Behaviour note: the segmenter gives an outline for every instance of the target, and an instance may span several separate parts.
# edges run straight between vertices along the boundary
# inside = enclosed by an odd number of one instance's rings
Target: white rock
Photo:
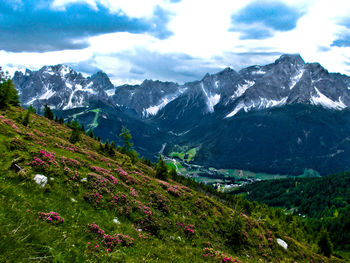
[[[45,176],[40,174],[36,174],[34,177],[34,181],[41,187],[43,187],[47,184],[48,180],[49,179]]]
[[[288,245],[284,240],[277,238],[277,243],[286,250],[287,250],[288,246]]]

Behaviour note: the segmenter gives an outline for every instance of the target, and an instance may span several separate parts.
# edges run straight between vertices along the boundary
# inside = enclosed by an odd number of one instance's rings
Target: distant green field
[[[100,110],[99,108],[97,109],[92,110],[90,111],[96,113],[94,118],[92,127],[91,128],[93,129],[98,127],[98,120],[97,122]]]
[[[197,152],[198,148],[193,148],[186,151],[178,152],[173,152],[169,155],[172,157],[176,157],[182,160],[182,161],[191,162],[195,156]]]
[[[188,168],[181,165],[181,161],[173,159],[172,162],[168,162],[168,168],[175,167],[178,172],[184,175],[187,175],[199,182],[205,182],[211,184],[219,183],[223,183],[225,178],[229,179],[234,177],[237,182],[251,178],[263,180],[273,180],[289,178],[289,175],[273,174],[261,173],[257,173],[249,171],[236,169],[218,169],[212,168],[196,167]],[[185,153],[172,152],[172,157],[176,157],[180,158],[184,163],[183,156],[188,155],[188,157],[186,160],[190,159],[194,156],[196,152],[196,148],[192,148]],[[318,177],[319,173],[311,169],[305,169],[304,173],[297,177]]]

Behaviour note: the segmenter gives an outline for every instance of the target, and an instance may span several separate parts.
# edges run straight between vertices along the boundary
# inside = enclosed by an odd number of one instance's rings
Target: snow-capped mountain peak
[[[46,104],[55,109],[67,110],[72,108],[85,107],[89,105],[91,101],[98,100],[104,101],[108,104],[108,96],[101,87],[106,87],[105,83],[101,84],[101,80],[96,78],[85,78],[70,67],[66,65],[57,65],[55,66],[45,66],[37,71],[26,70],[25,74],[20,72],[16,72],[13,80],[18,90],[19,90],[21,103],[28,106],[33,104],[36,108],[41,109]]]
[[[241,70],[237,72],[231,68],[227,68],[215,74],[207,74],[199,81],[190,82],[180,85],[176,83],[146,80],[139,85],[126,85],[114,87],[105,73],[100,71],[90,77],[85,78],[70,67],[65,65],[45,66],[38,71],[16,72],[13,79],[19,92],[22,104],[27,105],[33,104],[38,108],[47,103],[54,108],[66,110],[78,107],[86,107],[93,101],[101,101],[113,107],[117,107],[141,118],[148,118],[159,114],[163,109],[168,112],[183,114],[187,111],[196,110],[200,114],[214,114],[220,112],[223,118],[230,118],[241,112],[246,112],[297,103],[309,104],[335,110],[342,110],[350,106],[350,78],[345,75],[330,73],[318,63],[307,63],[298,55],[290,55],[286,54],[277,59],[274,63],[266,65],[256,65]]]

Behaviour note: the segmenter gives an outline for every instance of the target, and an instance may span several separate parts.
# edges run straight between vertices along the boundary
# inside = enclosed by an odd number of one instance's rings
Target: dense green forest
[[[250,201],[258,201],[274,207],[281,207],[292,213],[304,218],[314,230],[324,228],[328,230],[331,239],[337,249],[343,249],[350,250],[350,172],[346,172],[338,174],[323,177],[311,178],[295,178],[270,181],[263,181],[242,187],[232,192],[235,194],[241,194]]]

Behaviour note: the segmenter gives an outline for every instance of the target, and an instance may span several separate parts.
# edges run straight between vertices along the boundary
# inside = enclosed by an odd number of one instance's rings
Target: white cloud
[[[164,2],[163,0],[124,0],[97,0],[97,2],[99,2],[109,8],[112,12],[117,12],[121,11],[127,15],[133,17],[141,18],[142,17],[149,17],[153,14],[154,9],[157,5],[161,6],[165,3]]]
[[[42,65],[64,63],[78,63],[82,61],[93,61],[95,67],[99,68],[114,76],[115,83],[127,82],[132,83],[151,76],[157,76],[151,67],[149,73],[143,64],[141,69],[146,72],[137,77],[129,73],[132,68],[140,68],[140,60],[131,59],[132,54],[140,55],[138,50],[142,49],[151,54],[158,54],[165,57],[169,54],[181,54],[190,56],[202,62],[203,68],[214,69],[232,65],[237,70],[249,63],[269,63],[278,56],[277,52],[286,53],[300,53],[307,62],[319,62],[331,72],[349,73],[347,64],[349,60],[350,48],[342,47],[330,47],[333,42],[344,29],[340,24],[341,18],[347,17],[350,12],[350,2],[346,0],[339,0],[335,3],[327,0],[284,0],[283,2],[302,11],[305,15],[298,20],[297,27],[290,31],[282,32],[275,32],[271,38],[256,40],[252,39],[246,40],[240,39],[240,32],[228,32],[231,27],[231,16],[252,1],[243,1],[221,0],[214,1],[192,0],[183,0],[175,4],[167,0],[55,0],[52,6],[56,8],[64,8],[68,3],[77,2],[86,2],[93,8],[97,8],[98,4],[106,6],[113,12],[122,12],[131,17],[144,18],[150,18],[156,6],[159,6],[173,14],[167,28],[174,33],[169,39],[161,40],[147,34],[113,33],[89,38],[90,47],[81,50],[39,53],[13,53],[0,51],[0,60],[3,66],[13,69],[24,66],[33,69],[39,69]],[[251,52],[266,53],[272,52],[269,54],[252,56]],[[174,73],[184,65],[174,66]],[[246,58],[236,53],[249,53]],[[186,64],[185,69],[189,70],[188,66],[193,64]],[[130,56],[117,56],[126,53]],[[174,74],[174,80],[178,77]]]
[[[95,0],[54,0],[51,5],[52,8],[55,9],[64,10],[66,5],[68,4],[77,3],[86,3],[92,8],[96,10],[97,10],[97,6]]]

